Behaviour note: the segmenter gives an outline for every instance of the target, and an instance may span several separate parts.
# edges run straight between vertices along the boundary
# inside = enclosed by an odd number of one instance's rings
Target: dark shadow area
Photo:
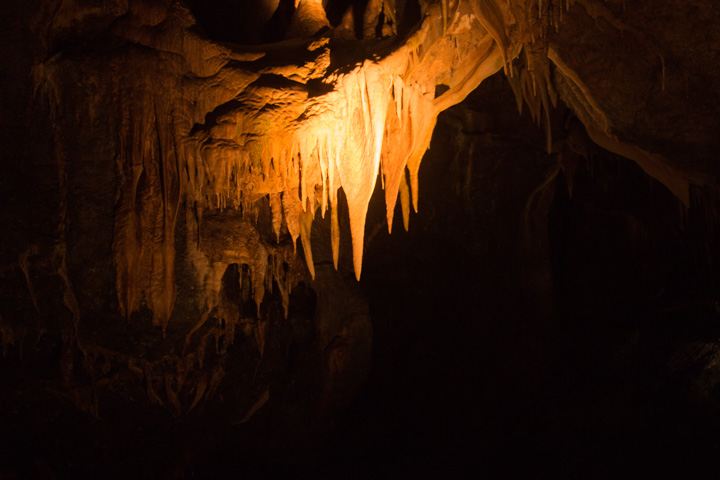
[[[208,1],[200,0],[187,0],[187,4],[200,26],[211,39],[240,44],[251,44],[270,43],[282,40],[294,12],[294,0],[271,0],[256,2],[249,1],[221,0]]]
[[[578,161],[571,198],[564,173],[560,172],[539,195],[530,224],[523,225],[534,182],[541,184],[560,155],[573,156],[568,149],[550,156],[542,152],[541,141],[517,114],[508,89],[497,76],[486,81],[464,104],[443,114],[421,168],[420,213],[411,216],[409,233],[402,231],[399,209],[391,237],[384,226],[367,247],[362,285],[369,299],[375,332],[374,370],[336,433],[327,460],[332,476],[355,468],[355,478],[414,476],[421,478],[457,478],[467,473],[542,478],[606,478],[632,471],[679,474],[704,471],[720,453],[718,411],[720,387],[713,375],[720,327],[716,277],[708,258],[696,261],[697,244],[712,237],[707,227],[693,227],[705,208],[698,206],[688,214],[670,193],[631,162],[593,146]],[[383,221],[383,198],[375,192],[367,229]],[[452,116],[464,119],[465,134],[454,128]]]

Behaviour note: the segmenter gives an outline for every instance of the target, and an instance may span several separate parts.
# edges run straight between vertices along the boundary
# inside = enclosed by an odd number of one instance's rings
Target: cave
[[[0,479],[117,478],[607,478],[654,475],[692,477],[716,471],[720,450],[720,94],[720,7],[712,0],[48,0],[6,0],[0,7],[0,96],[5,148],[0,177],[3,233],[0,237]]]

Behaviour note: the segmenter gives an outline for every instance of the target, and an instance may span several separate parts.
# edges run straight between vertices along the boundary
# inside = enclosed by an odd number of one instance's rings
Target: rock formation
[[[0,329],[4,354],[33,366],[9,367],[60,371],[36,387],[98,420],[131,407],[176,419],[220,418],[244,426],[266,407],[287,415],[295,429],[324,436],[359,389],[370,368],[373,332],[368,306],[359,286],[366,243],[382,228],[392,232],[397,209],[407,231],[420,203],[420,166],[441,113],[460,103],[485,80],[501,71],[515,94],[507,109],[526,110],[542,131],[545,159],[527,167],[536,183],[527,195],[523,236],[536,227],[546,235],[552,184],[564,177],[570,197],[578,163],[597,147],[636,164],[677,199],[667,216],[695,209],[706,213],[708,263],[713,263],[719,167],[716,160],[720,101],[711,86],[720,84],[720,68],[703,63],[720,52],[720,10],[709,1],[632,3],[619,0],[421,0],[217,2],[217,12],[202,2],[172,0],[38,1],[7,6],[3,47],[4,130],[19,161],[4,161],[3,179],[6,231],[1,271]],[[367,226],[369,204],[379,184],[386,218]],[[483,159],[479,147],[458,133],[455,157],[470,148],[468,166]],[[478,127],[472,112],[457,110],[454,127],[462,133]],[[543,270],[531,290],[552,297],[553,280]],[[8,398],[26,395],[16,384]]]

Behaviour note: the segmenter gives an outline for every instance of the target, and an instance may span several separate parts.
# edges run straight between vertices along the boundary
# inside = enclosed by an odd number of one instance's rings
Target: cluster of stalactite
[[[419,161],[428,147],[437,114],[461,100],[485,78],[502,68],[504,54],[468,2],[443,9],[440,3],[428,5],[423,23],[403,44],[391,39],[377,43],[378,51],[369,59],[357,55],[345,41],[328,34],[257,49],[214,44],[191,33],[191,15],[179,5],[156,27],[116,26],[125,38],[158,51],[149,57],[134,52],[113,60],[122,126],[117,167],[121,179],[116,210],[113,247],[118,295],[122,314],[129,315],[145,302],[158,326],[166,327],[175,301],[175,230],[180,209],[185,209],[187,248],[205,299],[203,323],[211,311],[224,310],[220,290],[222,276],[230,264],[249,266],[254,299],[259,309],[266,290],[278,286],[287,313],[290,288],[307,274],[293,261],[298,237],[302,242],[307,271],[315,277],[310,234],[315,215],[331,215],[331,244],[336,268],[340,246],[338,191],[342,188],[349,216],[355,274],[360,278],[366,211],[379,174],[385,192],[389,229],[399,196],[406,229],[411,202],[417,207]],[[262,238],[255,226],[259,212],[269,212],[277,245]],[[330,63],[334,47],[349,58],[349,65],[335,66]],[[130,64],[143,74],[121,75]],[[436,84],[448,86],[444,93],[436,97]],[[291,243],[279,241],[289,236]]]
[[[138,2],[112,26],[113,34],[132,45],[105,59],[105,76],[98,81],[111,85],[119,119],[117,169],[119,178],[113,244],[116,284],[121,313],[128,316],[144,303],[153,313],[153,323],[166,328],[176,299],[175,266],[176,225],[181,210],[185,215],[188,252],[205,300],[202,324],[213,309],[222,308],[220,281],[229,264],[249,266],[253,295],[259,309],[266,291],[277,284],[287,313],[290,289],[306,275],[294,260],[297,238],[301,239],[308,273],[315,277],[310,234],[316,214],[331,216],[331,243],[336,269],[341,248],[338,215],[339,189],[347,200],[355,276],[361,278],[366,210],[379,175],[385,195],[388,229],[392,230],[396,201],[400,198],[404,228],[408,228],[410,204],[417,208],[419,164],[428,146],[438,113],[458,103],[486,77],[503,68],[517,95],[519,109],[524,102],[539,123],[558,99],[553,82],[565,82],[574,94],[573,107],[596,143],[635,160],[687,202],[688,183],[701,181],[663,168],[663,159],[616,140],[606,114],[548,40],[548,31],[561,28],[563,14],[578,3],[595,18],[607,18],[623,26],[596,0],[448,0],[419,2],[423,18],[416,28],[400,39],[392,28],[377,30],[391,36],[358,42],[342,25],[331,29],[319,2],[304,0],[298,3],[287,41],[276,44],[248,47],[212,42],[197,33],[192,15],[182,4],[173,2],[163,10]],[[36,67],[37,86],[57,98],[63,70],[62,59],[54,58]],[[269,213],[277,244],[264,240],[255,226],[259,212]],[[384,15],[366,15],[366,19],[395,19],[394,2],[369,2]],[[552,144],[549,120],[545,122],[549,150]],[[638,34],[632,38],[652,46]]]

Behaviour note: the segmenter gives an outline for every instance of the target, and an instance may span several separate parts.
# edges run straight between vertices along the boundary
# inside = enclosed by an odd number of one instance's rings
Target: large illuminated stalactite
[[[488,34],[477,36],[475,40],[463,39],[472,48],[455,49],[457,56],[438,55],[454,45],[462,35],[469,36],[480,26],[472,20],[472,12],[458,9],[450,26],[451,35],[443,36],[437,15],[429,15],[419,31],[405,44],[373,59],[359,62],[347,72],[329,70],[329,39],[319,39],[308,47],[316,53],[310,64],[316,69],[306,73],[298,69],[288,71],[270,66],[263,73],[271,80],[275,74],[289,80],[282,89],[263,85],[263,76],[235,99],[237,107],[217,118],[214,125],[205,125],[196,137],[200,161],[211,173],[227,167],[222,176],[213,178],[206,196],[219,207],[229,205],[251,209],[258,196],[281,194],[284,200],[299,189],[302,214],[314,216],[316,209],[336,211],[338,189],[343,188],[349,206],[356,276],[360,277],[366,209],[379,171],[383,174],[390,226],[395,202],[407,166],[415,199],[417,194],[417,166],[428,145],[435,117],[443,109],[460,100],[483,79],[501,67],[501,53]],[[312,80],[320,80],[318,87],[329,92],[311,96],[305,84]],[[434,94],[437,83],[446,83],[451,90],[436,101]],[[308,234],[303,239],[306,255],[311,255]],[[296,221],[288,218],[287,223],[293,238],[298,237],[291,227]],[[333,247],[336,259],[338,245],[335,239]],[[308,267],[313,274],[312,261],[308,256]]]

